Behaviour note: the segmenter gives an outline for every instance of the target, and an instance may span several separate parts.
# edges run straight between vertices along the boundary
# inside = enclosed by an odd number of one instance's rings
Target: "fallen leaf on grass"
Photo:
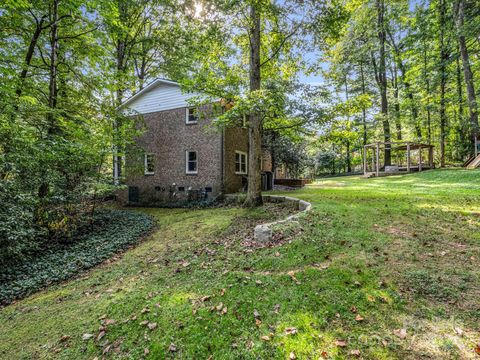
[[[203,296],[201,299],[202,302],[204,302],[210,299],[212,297],[210,296]]]
[[[256,318],[260,318],[260,316],[259,312],[255,309],[254,310],[254,317]]]
[[[294,352],[290,352],[289,359],[292,360],[296,360],[296,356]]]
[[[361,353],[360,354],[360,350],[356,349],[350,351],[350,355],[354,356],[359,357]]]
[[[354,306],[353,305],[350,309],[350,310],[352,313],[356,313],[357,312],[357,308]]]
[[[347,346],[347,342],[344,340],[336,340],[335,343],[335,345],[339,347],[343,347]]]
[[[359,314],[357,314],[355,318],[356,321],[359,322],[363,321],[365,319]]]
[[[149,350],[148,348],[144,348],[144,355],[148,355],[150,351]]]
[[[108,353],[111,349],[112,345],[107,345],[109,346],[105,347],[102,354],[104,355]]]
[[[148,307],[144,307],[141,311],[142,315],[144,313],[150,312],[150,309]]]
[[[60,338],[60,342],[64,342],[70,339],[70,336],[68,335],[64,335]]]
[[[224,289],[223,287],[220,294],[220,296],[224,296],[224,295],[226,291],[225,287]]]
[[[402,339],[402,340],[406,338],[407,334],[407,333],[406,329],[402,328],[403,329],[396,329],[393,331],[394,335],[395,335],[401,339]]]
[[[278,252],[276,252],[275,255],[275,257],[278,257],[282,255]]]
[[[176,352],[177,350],[177,348],[175,344],[173,343],[171,343],[168,350],[171,352]]]
[[[221,311],[223,307],[223,303],[219,303],[215,308],[217,311]]]
[[[115,324],[117,322],[113,319],[106,319],[103,324],[106,325],[106,326]]]
[[[148,324],[150,322],[147,320],[143,320],[145,321],[140,322],[140,325],[144,326]]]
[[[327,352],[326,351],[322,351],[321,354],[321,355],[323,358],[327,358],[328,356]]]
[[[224,307],[221,312],[222,314],[226,314],[228,310],[227,307]]]
[[[461,328],[457,327],[455,327],[454,330],[457,335],[462,336],[463,334],[463,330]]]
[[[367,298],[368,301],[371,302],[375,302],[375,297],[371,296],[373,295],[368,295]]]
[[[261,326],[259,325],[263,322],[259,319],[255,319],[256,326]]]
[[[104,331],[100,331],[100,332],[97,337],[97,341],[101,340],[106,334],[106,332]]]
[[[274,309],[275,314],[278,314],[279,312],[280,306],[279,304],[275,304]]]
[[[265,335],[261,337],[261,340],[266,341],[270,341],[270,337],[266,335]]]
[[[148,323],[148,325],[147,325],[150,330],[155,330],[153,329],[157,328],[157,323]]]
[[[85,341],[91,339],[93,336],[93,334],[85,333],[84,335],[83,333],[82,340],[84,340]]]
[[[297,328],[293,327],[289,327],[285,329],[285,334],[288,335],[292,335],[297,333]]]
[[[295,276],[295,272],[294,271],[290,271],[286,274],[288,274],[294,282],[298,285],[302,284],[301,283]]]

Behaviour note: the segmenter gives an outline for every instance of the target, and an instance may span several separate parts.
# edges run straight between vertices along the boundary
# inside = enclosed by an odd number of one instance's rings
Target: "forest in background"
[[[219,127],[246,120],[250,135],[249,190],[247,200],[250,205],[258,205],[260,197],[260,156],[262,146],[269,148],[274,156],[274,164],[284,164],[295,174],[350,171],[361,163],[363,145],[374,141],[407,140],[435,144],[437,166],[460,163],[473,152],[472,142],[478,131],[477,95],[479,86],[480,10],[475,0],[396,1],[392,0],[273,1],[263,0],[236,1],[140,0],[50,0],[46,1],[8,0],[0,7],[0,242],[2,262],[30,251],[46,241],[65,241],[94,212],[96,199],[103,199],[117,189],[112,176],[112,158],[119,174],[125,149],[140,131],[132,118],[122,117],[116,109],[124,100],[156,78],[163,77],[180,82],[185,90],[200,92],[208,96],[196,99],[197,103],[208,102],[210,97],[222,98],[223,110],[216,121]],[[325,81],[317,87],[299,81],[305,75],[320,74]]]

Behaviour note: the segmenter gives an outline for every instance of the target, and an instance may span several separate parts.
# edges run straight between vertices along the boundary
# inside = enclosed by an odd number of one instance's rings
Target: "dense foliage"
[[[332,115],[331,119],[322,130],[319,145],[322,151],[330,151],[333,143],[336,147],[337,160],[347,163],[346,168],[351,169],[355,157],[360,164],[363,145],[377,141],[415,141],[435,145],[435,162],[441,166],[451,163],[461,163],[474,152],[473,140],[478,134],[478,90],[480,86],[479,68],[480,62],[479,21],[478,0],[431,0],[409,1],[377,0],[347,0],[322,3],[312,15],[322,26],[312,26],[315,42],[324,82],[332,91],[327,105]],[[394,153],[385,155],[385,165],[390,161],[387,157],[395,157]]]
[[[16,260],[47,243],[68,239],[94,213],[96,201],[112,194],[119,183],[112,180],[112,158],[120,158],[125,148],[142,129],[134,120],[122,116],[116,111],[117,106],[137,88],[166,68],[170,61],[177,56],[173,49],[167,54],[162,52],[172,40],[171,36],[185,30],[177,26],[172,12],[175,8],[170,1],[104,1],[54,0],[44,1],[3,1],[0,10],[0,218],[0,265]]]
[[[103,210],[97,213],[92,224],[77,230],[73,240],[63,243],[44,244],[34,253],[29,256],[24,256],[23,261],[0,268],[0,303],[7,303],[13,300],[30,294],[49,284],[67,279],[77,274],[81,271],[96,265],[109,258],[117,252],[137,243],[142,235],[152,229],[154,223],[151,217],[137,212],[114,210]]]

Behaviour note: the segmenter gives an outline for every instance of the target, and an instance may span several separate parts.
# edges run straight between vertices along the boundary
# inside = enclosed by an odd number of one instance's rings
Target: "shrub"
[[[23,254],[36,249],[38,244],[36,235],[38,231],[35,231],[33,215],[33,210],[32,199],[25,194],[20,193],[14,189],[14,184],[9,181],[0,182],[0,267],[6,267],[11,260]]]

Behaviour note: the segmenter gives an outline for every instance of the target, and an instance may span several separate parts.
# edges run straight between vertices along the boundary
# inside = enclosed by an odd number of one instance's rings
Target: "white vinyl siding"
[[[137,98],[132,100],[126,107],[134,112],[142,114],[151,113],[161,111],[189,107],[187,100],[197,95],[195,94],[188,94],[182,93],[179,85],[161,83],[160,84],[148,91],[142,94]]]

